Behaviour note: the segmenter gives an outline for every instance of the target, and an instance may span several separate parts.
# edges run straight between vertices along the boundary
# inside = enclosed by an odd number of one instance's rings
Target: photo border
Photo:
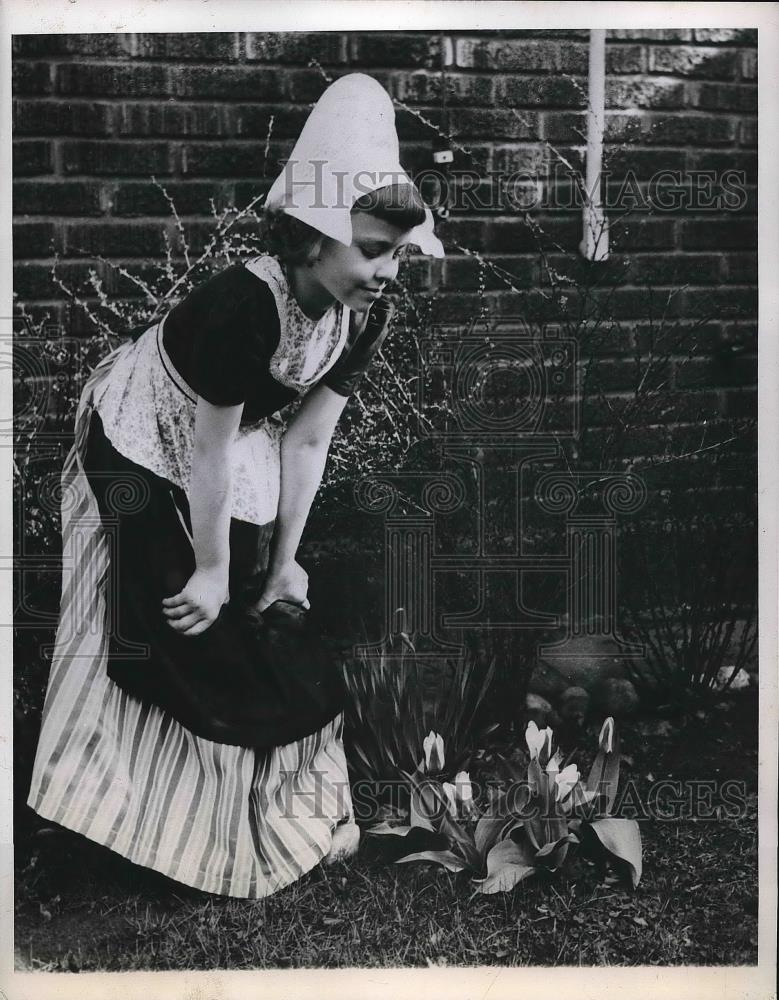
[[[635,27],[639,11],[641,27],[751,27],[759,31],[759,332],[758,410],[760,732],[759,773],[759,958],[758,966],[694,967],[588,968],[586,974],[573,967],[411,969],[259,970],[255,972],[24,973],[13,971],[12,722],[12,630],[0,627],[1,694],[0,699],[0,1000],[42,1000],[46,998],[210,998],[315,997],[319,1000],[415,996],[514,1000],[522,990],[539,989],[545,996],[565,990],[584,999],[626,996],[661,998],[767,998],[776,994],[777,690],[777,548],[776,512],[779,505],[777,440],[779,384],[779,253],[779,141],[779,5],[770,3],[656,3],[638,6],[634,3],[574,3],[478,2],[319,0],[275,5],[264,0],[164,0],[156,3],[101,0],[5,0],[0,11],[0,137],[0,218],[4,250],[0,263],[0,315],[11,316],[11,35],[16,33],[274,31],[428,30]],[[0,543],[11,552],[12,477],[10,455],[1,471]],[[10,419],[12,408],[11,367],[0,371],[0,419]],[[11,622],[12,602],[10,573],[0,577],[0,621]]]

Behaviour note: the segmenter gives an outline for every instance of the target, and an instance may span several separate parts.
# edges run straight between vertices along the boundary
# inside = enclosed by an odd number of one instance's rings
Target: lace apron
[[[299,393],[298,398],[272,415],[238,429],[233,450],[233,518],[264,525],[275,517],[278,500],[279,472],[279,442],[286,426],[305,395],[336,362],[345,345],[349,330],[349,310],[337,303],[315,322],[304,314],[290,292],[284,272],[275,257],[262,256],[245,265],[272,289],[279,314],[281,333],[279,344],[270,361],[270,372],[277,381]],[[94,405],[100,414],[107,437],[122,455],[187,491],[189,482],[194,434],[196,394],[177,373],[163,345],[164,320],[149,329],[122,354],[111,377],[96,391]]]

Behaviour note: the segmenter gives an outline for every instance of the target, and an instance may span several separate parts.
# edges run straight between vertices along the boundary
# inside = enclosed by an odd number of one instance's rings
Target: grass
[[[624,775],[636,781],[643,800],[653,779],[744,781],[748,795],[744,815],[736,819],[643,821],[644,877],[633,893],[612,875],[580,857],[548,883],[527,881],[508,894],[475,897],[466,877],[425,865],[388,865],[378,860],[366,837],[356,862],[316,869],[292,886],[265,900],[245,901],[201,894],[134,865],[82,838],[67,834],[49,849],[36,836],[17,846],[16,957],[18,969],[57,971],[341,967],[459,965],[737,965],[757,962],[757,698],[750,692],[730,699],[703,718],[691,717],[667,727],[648,720],[624,727],[623,749],[630,759]]]

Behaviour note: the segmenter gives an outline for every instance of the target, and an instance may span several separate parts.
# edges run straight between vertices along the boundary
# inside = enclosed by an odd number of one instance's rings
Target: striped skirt
[[[62,472],[63,578],[59,621],[28,802],[38,814],[107,847],[138,864],[204,891],[242,898],[261,898],[289,885],[320,862],[330,849],[336,824],[354,817],[343,745],[343,715],[300,740],[264,751],[217,743],[195,736],[161,709],[126,694],[107,676],[109,543],[83,464],[93,397],[123,350],[121,346],[96,367],[87,383],[76,415],[75,440]]]

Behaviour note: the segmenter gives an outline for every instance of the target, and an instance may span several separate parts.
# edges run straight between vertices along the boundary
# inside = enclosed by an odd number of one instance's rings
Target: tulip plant
[[[610,858],[626,864],[634,889],[642,873],[642,845],[637,821],[610,816],[616,796],[620,763],[619,738],[613,718],[606,719],[599,734],[598,751],[586,781],[582,781],[577,765],[563,761],[551,728],[541,730],[531,721],[525,733],[529,759],[524,773],[505,763],[512,780],[508,790],[498,791],[483,812],[476,809],[468,772],[459,771],[451,782],[442,780],[445,766],[444,744],[440,735],[431,731],[423,742],[424,755],[413,773],[403,772],[410,789],[409,825],[397,827],[383,822],[366,832],[391,838],[401,853],[397,862],[431,861],[442,865],[450,871],[469,871],[477,891],[486,894],[511,890],[517,883],[541,871],[555,872],[564,863],[570,846],[594,836]]]
[[[419,745],[425,732],[434,727],[433,737],[441,733],[439,747],[433,751],[429,736],[424,740],[425,756],[437,755],[427,772],[434,773],[443,769],[443,738],[447,740],[450,763],[456,768],[468,758],[475,738],[487,736],[498,725],[479,726],[478,719],[495,674],[496,664],[494,657],[484,670],[473,653],[447,661],[446,679],[423,701],[419,694],[423,687],[423,663],[403,644],[397,656],[384,649],[379,655],[342,660],[342,669],[345,686],[350,696],[345,709],[345,741],[352,780],[395,782],[403,771],[413,770],[419,758]],[[441,757],[440,768],[435,762]]]

